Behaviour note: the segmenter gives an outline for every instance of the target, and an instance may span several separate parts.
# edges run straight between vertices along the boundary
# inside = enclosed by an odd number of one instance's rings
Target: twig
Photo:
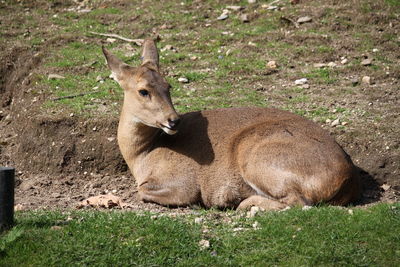
[[[116,34],[108,34],[100,33],[89,31],[89,33],[96,35],[98,35],[108,37],[119,39],[124,41],[134,43],[139,46],[143,46],[142,45],[144,41],[143,39],[132,39],[126,38]]]
[[[280,20],[290,24],[290,23],[292,24],[297,28],[299,28],[299,24],[291,19],[283,16],[282,17],[281,15]]]
[[[69,99],[82,96],[98,93],[100,91],[93,91],[91,92],[82,93],[78,94],[65,96],[54,98],[53,97],[52,101],[57,101],[65,99]]]

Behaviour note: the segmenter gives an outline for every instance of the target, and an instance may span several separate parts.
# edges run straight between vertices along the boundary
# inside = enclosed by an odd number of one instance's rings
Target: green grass
[[[329,68],[321,68],[317,69],[313,69],[309,72],[304,74],[305,77],[309,79],[311,79],[320,83],[327,84],[332,84],[336,82],[338,80],[335,78],[336,74],[335,71]]]
[[[400,7],[400,0],[385,0],[385,2],[394,7]]]
[[[113,211],[108,212],[92,211],[74,211],[54,212],[48,211],[22,212],[16,213],[16,225],[10,232],[0,235],[0,266],[172,266],[270,266],[274,265],[285,266],[399,266],[400,257],[400,204],[380,204],[366,209],[354,209],[351,215],[348,210],[334,207],[317,207],[306,211],[296,208],[283,212],[267,212],[253,218],[248,218],[243,214],[232,211],[197,211],[197,215],[184,215],[174,218],[160,214],[154,218],[155,214]],[[210,241],[210,247],[201,249],[198,242],[204,239]],[[194,223],[194,217],[202,217],[203,221],[199,224]]]

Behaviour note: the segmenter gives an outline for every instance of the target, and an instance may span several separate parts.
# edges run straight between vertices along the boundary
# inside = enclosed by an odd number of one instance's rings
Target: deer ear
[[[123,79],[125,71],[129,68],[129,65],[128,65],[123,62],[110,52],[109,52],[103,45],[102,50],[107,62],[107,64],[112,72],[112,76],[119,84]]]
[[[142,59],[142,65],[149,64],[157,71],[159,71],[159,57],[156,45],[153,39],[146,39],[143,44]]]

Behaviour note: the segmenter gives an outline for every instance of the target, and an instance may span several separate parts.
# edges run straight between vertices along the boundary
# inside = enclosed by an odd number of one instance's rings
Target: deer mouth
[[[160,127],[163,131],[169,135],[173,135],[177,133],[178,132],[176,128],[175,127],[173,128],[163,124],[160,124],[161,127]]]

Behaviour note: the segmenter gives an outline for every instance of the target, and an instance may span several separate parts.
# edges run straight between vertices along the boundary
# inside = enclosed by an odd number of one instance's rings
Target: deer
[[[112,76],[123,90],[124,95],[117,133],[119,149],[137,184],[138,196],[141,201],[155,203],[169,207],[200,205],[206,208],[233,209],[248,209],[255,206],[265,210],[280,210],[287,207],[313,205],[324,203],[335,205],[346,205],[357,200],[360,195],[360,180],[357,167],[353,163],[350,157],[326,130],[310,120],[290,112],[273,108],[244,107],[197,111],[178,115],[172,102],[170,92],[171,87],[160,71],[158,51],[154,39],[144,39],[141,64],[136,67],[128,65],[114,55],[103,46],[102,50]]]

